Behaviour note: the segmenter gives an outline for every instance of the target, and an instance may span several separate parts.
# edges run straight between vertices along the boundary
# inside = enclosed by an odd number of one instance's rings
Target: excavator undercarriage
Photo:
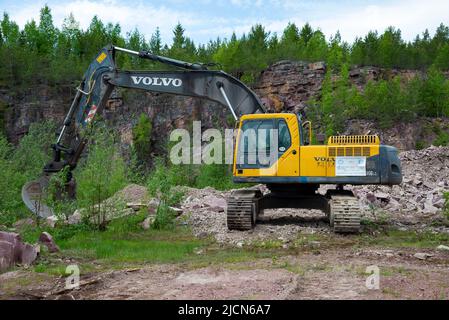
[[[270,192],[264,195],[259,189],[243,189],[234,191],[231,196],[227,198],[227,225],[230,230],[250,230],[255,227],[258,217],[262,216],[265,209],[291,208],[300,209],[315,209],[320,210],[327,216],[332,230],[336,233],[358,233],[360,229],[361,210],[357,199],[351,191],[340,188],[328,191],[323,195],[317,192],[318,185],[310,186],[302,186],[268,185]]]

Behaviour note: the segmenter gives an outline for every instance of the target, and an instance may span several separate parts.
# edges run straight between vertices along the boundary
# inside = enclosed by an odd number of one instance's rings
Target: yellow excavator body
[[[378,137],[374,135],[344,136],[332,136],[328,138],[327,144],[312,144],[311,124],[309,121],[302,123],[298,115],[287,113],[276,113],[272,114],[255,114],[241,116],[234,153],[234,162],[233,169],[235,182],[285,183],[354,184],[396,184],[401,178],[400,167],[396,149],[381,145]],[[279,151],[275,150],[275,159],[268,166],[257,163],[247,164],[252,152],[247,150],[251,140],[256,144],[258,152],[271,142],[272,137],[262,131],[277,129]],[[250,129],[254,129],[252,138],[245,134]],[[387,161],[380,156],[381,151],[387,155]],[[266,142],[261,149],[260,143],[266,138]]]

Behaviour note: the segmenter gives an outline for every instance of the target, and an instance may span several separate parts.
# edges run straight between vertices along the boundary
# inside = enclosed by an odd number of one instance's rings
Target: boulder
[[[141,225],[144,230],[148,230],[151,226],[151,225],[154,221],[155,220],[155,216],[148,216],[141,224]]]
[[[434,214],[438,212],[439,210],[438,208],[433,205],[426,202],[426,203],[424,204],[423,213],[428,214]]]
[[[137,212],[138,211],[142,208],[147,206],[147,205],[141,202],[128,202],[126,205],[127,208],[130,208]]]
[[[418,253],[414,254],[414,257],[421,260],[426,260],[426,259],[431,257],[433,256],[432,254],[424,253]]]
[[[14,247],[12,243],[6,241],[0,240],[0,272],[2,272],[7,269],[11,267],[15,264],[14,251]]]
[[[381,192],[375,192],[374,195],[374,197],[381,200],[382,201],[388,201],[390,197],[387,193]]]
[[[179,208],[169,206],[168,208],[174,212],[176,216],[180,216],[183,212],[183,210]]]
[[[68,217],[68,223],[71,225],[75,224],[79,224],[82,220],[82,217],[81,212],[78,208],[72,215]]]
[[[223,212],[225,211],[226,207],[227,206],[226,201],[224,198],[220,198],[212,195],[207,195],[202,199],[203,203],[203,205],[209,207],[212,211]]]
[[[0,232],[0,271],[3,271],[12,266],[16,264],[21,264],[28,265],[32,264],[40,253],[40,248],[38,245],[34,245],[28,244],[23,242],[19,234],[15,233],[4,232]]]
[[[156,214],[158,208],[160,204],[160,200],[156,199],[157,198],[152,198],[148,203],[147,205],[148,209],[148,213],[149,215],[153,215]]]
[[[54,228],[58,220],[58,217],[54,215],[47,217],[45,221],[46,223],[49,227]]]
[[[45,232],[42,232],[39,238],[39,242],[41,243],[47,247],[50,253],[59,252],[60,250],[59,248],[54,241],[52,237],[49,233]]]
[[[16,221],[13,225],[13,227],[16,229],[21,229],[26,226],[34,226],[35,224],[34,220],[30,218],[27,218]]]
[[[24,265],[31,265],[36,259],[40,252],[40,246],[38,245],[32,245],[27,243],[23,243],[25,244],[22,244],[21,252],[20,263]]]
[[[433,206],[439,209],[442,209],[443,208],[445,204],[445,200],[443,199],[438,200],[437,202],[433,203]]]
[[[435,249],[442,251],[449,251],[449,247],[444,245],[440,245]]]

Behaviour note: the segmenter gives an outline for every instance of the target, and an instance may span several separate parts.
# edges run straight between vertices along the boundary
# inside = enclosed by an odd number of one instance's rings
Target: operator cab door
[[[299,134],[297,118],[294,115],[289,117],[276,119],[276,127],[278,131],[278,151],[277,172],[277,176],[291,177],[292,176],[299,176]]]
[[[236,163],[236,176],[298,176],[299,170],[299,140],[298,127],[296,117],[290,117],[278,117],[245,120],[242,125],[239,139]]]

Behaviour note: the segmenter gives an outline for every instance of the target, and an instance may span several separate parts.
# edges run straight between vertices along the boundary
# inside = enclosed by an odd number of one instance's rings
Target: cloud
[[[326,17],[312,21],[313,24],[321,27],[323,31],[327,34],[335,33],[337,29],[341,31],[342,37],[346,40],[351,41],[357,36],[363,36],[369,31],[374,29],[383,32],[387,27],[392,26],[401,29],[403,37],[408,40],[412,40],[416,35],[422,32],[427,28],[434,30],[442,22],[447,22],[449,11],[449,2],[442,0],[429,0],[425,1],[415,0],[401,0],[393,4],[379,5],[369,5],[332,16]]]
[[[410,41],[418,34],[422,33],[427,27],[432,34],[441,22],[447,24],[449,13],[449,1],[441,0],[429,0],[425,1],[415,0],[399,0],[382,4],[369,4],[371,3],[349,5],[345,2],[324,3],[318,4],[309,1],[277,0],[273,0],[264,4],[265,8],[269,7],[273,11],[283,12],[279,18],[275,14],[262,17],[253,16],[240,19],[230,18],[219,24],[195,31],[197,35],[216,34],[222,37],[223,33],[228,37],[235,31],[238,35],[248,33],[253,25],[257,23],[262,23],[267,31],[276,32],[280,35],[289,22],[293,22],[300,27],[308,22],[315,28],[319,28],[328,38],[339,31],[344,41],[352,42],[357,37],[362,37],[372,30],[376,30],[381,34],[387,27],[392,26],[401,29],[403,38]],[[245,6],[246,0],[232,0],[241,6]]]
[[[360,2],[345,0],[338,1],[282,0],[251,1],[247,0],[198,0],[194,2],[188,2],[181,0],[140,0],[132,2],[123,0],[36,0],[18,5],[9,0],[4,3],[11,2],[8,9],[12,18],[22,26],[32,18],[38,20],[40,9],[47,3],[51,7],[56,26],[61,26],[64,18],[72,12],[82,28],[86,29],[95,13],[104,22],[120,23],[124,33],[137,27],[148,39],[157,27],[160,27],[163,42],[171,42],[173,27],[180,21],[186,30],[186,34],[197,42],[205,43],[210,39],[229,37],[234,31],[239,35],[249,32],[252,26],[257,23],[263,24],[267,30],[281,34],[288,22],[293,22],[300,26],[309,21],[314,28],[320,28],[328,38],[339,30],[344,40],[351,42],[358,36],[365,36],[370,29],[382,32],[390,25],[400,28],[405,39],[411,40],[426,28],[433,32],[441,22],[448,23],[449,9],[449,0],[411,0],[381,1],[367,0]]]
[[[120,2],[113,0],[76,0],[67,2],[47,3],[51,9],[55,25],[61,26],[64,18],[72,13],[83,29],[87,29],[94,15],[97,15],[104,23],[111,22],[120,24],[123,31],[130,31],[137,27],[148,39],[158,26],[160,27],[162,36],[168,43],[172,36],[171,31],[178,22],[181,22],[186,29],[188,35],[189,27],[193,27],[205,22],[200,20],[192,13],[173,10],[162,5],[157,7],[140,1],[134,5],[130,5],[125,2]],[[12,18],[21,26],[32,19],[39,20],[39,10],[49,1],[37,1],[30,5],[22,7],[12,14]]]

